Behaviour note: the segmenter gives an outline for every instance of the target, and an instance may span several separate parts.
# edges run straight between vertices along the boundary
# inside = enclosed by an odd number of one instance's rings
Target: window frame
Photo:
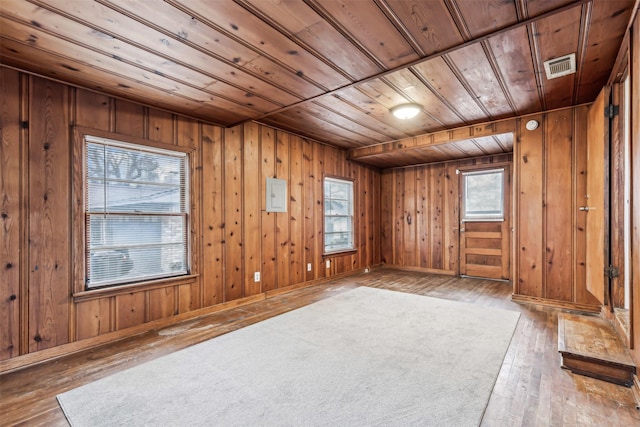
[[[198,275],[192,272],[194,239],[191,232],[194,218],[192,212],[191,201],[194,195],[192,164],[194,148],[167,144],[141,138],[93,129],[73,126],[72,131],[74,140],[73,161],[74,172],[72,185],[73,209],[73,245],[72,254],[73,264],[72,268],[73,276],[73,296],[82,299],[95,294],[117,294],[121,292],[130,292],[132,288],[152,288],[191,280]],[[87,138],[91,138],[114,141],[116,146],[120,142],[122,146],[131,145],[158,152],[164,151],[184,154],[186,159],[184,183],[187,187],[184,195],[186,212],[180,214],[186,216],[185,244],[186,254],[186,273],[161,277],[136,279],[132,281],[102,285],[95,287],[89,287],[87,281],[88,266],[87,261],[88,242],[87,237],[87,213],[86,209],[87,199],[87,166],[85,162],[87,146]]]
[[[338,254],[347,254],[356,252],[358,247],[356,240],[355,225],[356,220],[355,209],[355,179],[325,174],[322,181],[322,197],[323,227],[322,239],[323,247],[323,256],[330,256]],[[327,218],[326,209],[326,201],[325,184],[327,180],[330,180],[343,183],[347,183],[350,185],[351,193],[351,198],[350,213],[349,217],[351,222],[351,247],[347,248],[342,248],[334,250],[327,250],[326,241],[326,234],[327,236],[326,225]]]
[[[483,169],[463,170],[459,171],[461,174],[462,187],[461,194],[461,208],[460,210],[461,222],[505,222],[507,213],[505,208],[506,200],[506,187],[505,183],[507,171],[505,167],[491,167],[493,168]],[[491,174],[490,173],[501,173],[501,210],[500,214],[472,215],[468,215],[467,210],[467,177],[470,176]]]

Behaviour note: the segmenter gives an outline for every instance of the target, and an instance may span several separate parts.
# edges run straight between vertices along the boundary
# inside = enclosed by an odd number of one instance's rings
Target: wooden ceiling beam
[[[363,147],[356,148],[349,150],[348,159],[353,160],[360,160],[369,157],[392,152],[415,150],[421,148],[430,147],[481,137],[493,136],[508,133],[515,132],[518,118],[511,118],[485,123],[466,126],[448,130],[439,131],[414,137]]]
[[[357,81],[352,82],[331,90],[288,105],[253,118],[254,121],[259,121],[272,115],[281,113],[290,109],[315,100],[328,95],[332,95],[342,90],[354,87],[388,75],[403,69],[411,67],[430,60],[459,50],[474,44],[483,42],[501,34],[532,24],[572,9],[576,7],[581,7],[586,3],[592,3],[594,0],[577,0],[573,2],[533,17],[531,17],[508,26],[475,38],[466,41],[438,52],[436,52],[405,64],[400,65],[394,68],[388,69],[376,74]],[[240,123],[231,124],[231,127]]]

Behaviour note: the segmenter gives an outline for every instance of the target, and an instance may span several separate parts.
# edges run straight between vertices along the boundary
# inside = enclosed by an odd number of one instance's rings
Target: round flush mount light
[[[418,104],[402,104],[394,107],[390,110],[393,115],[398,118],[404,120],[410,119],[418,115],[422,108],[422,106]]]
[[[538,128],[539,124],[539,122],[535,120],[529,120],[525,125],[527,130],[532,131]]]

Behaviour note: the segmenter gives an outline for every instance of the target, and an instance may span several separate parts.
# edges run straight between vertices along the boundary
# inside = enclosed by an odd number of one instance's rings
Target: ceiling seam
[[[122,57],[117,57],[112,54],[93,47],[77,40],[72,39],[43,27],[17,20],[0,12],[0,17],[28,27],[36,27],[36,30],[43,32],[51,36],[65,41],[69,43],[83,48],[113,60],[122,62],[131,66],[158,76],[158,78],[163,78],[200,91],[204,94],[208,94],[245,108],[255,111],[257,113],[262,113],[259,109],[253,108],[249,105],[243,104],[232,98],[197,86],[185,80],[181,80],[165,73],[159,73],[155,70],[146,66],[135,63]],[[175,94],[175,92],[171,92],[156,86],[152,83],[146,83],[147,86],[156,88],[158,90],[168,93]],[[197,103],[202,103],[202,101],[183,95],[181,96],[185,98]],[[133,78],[126,77],[127,80],[139,83],[139,81]],[[84,63],[87,67],[98,68],[88,63]],[[18,39],[13,41],[20,42]],[[69,58],[71,63],[74,61]]]
[[[330,89],[310,77],[300,70],[295,69],[285,62],[262,50],[256,49],[254,45],[247,43],[241,38],[216,24],[201,14],[174,0],[163,0],[175,8],[193,17],[197,17],[199,21],[211,28],[223,34],[230,39],[274,63],[301,79],[314,86],[322,91],[327,91]],[[97,1],[111,1],[109,0],[94,0]],[[239,69],[245,70],[241,66]],[[291,41],[298,45],[292,39]],[[243,7],[242,5],[238,4],[238,6]],[[274,30],[279,31],[275,27]]]
[[[153,49],[149,49],[145,46],[142,46],[138,43],[113,33],[101,27],[91,25],[87,22],[65,12],[52,7],[38,0],[28,0],[36,5],[53,13],[63,16],[84,26],[100,32],[130,45],[154,54],[167,60],[171,61],[216,80],[224,83],[241,91],[249,93],[266,101],[276,105],[287,105],[255,93],[249,92],[245,89],[231,82],[209,74],[205,71],[193,67],[181,61],[177,61]],[[180,39],[179,41],[174,34],[168,33],[160,30],[153,25],[151,28],[165,35],[207,55],[209,55],[209,52],[198,47],[186,40]],[[243,69],[239,70],[264,82],[271,84],[270,82]],[[214,56],[215,59],[219,60],[236,69],[239,69],[223,58]],[[297,95],[281,88],[277,88],[284,92],[301,100],[301,98]],[[131,19],[136,19],[126,15]]]
[[[288,30],[255,7],[246,0],[233,0],[239,5],[285,36],[308,52],[317,59],[344,77],[352,82],[357,79],[349,73],[338,67],[336,67],[334,63],[307,43],[302,40],[294,33]]]
[[[484,51],[488,61],[495,75],[503,93],[514,115],[521,115],[513,99],[506,83],[503,75],[492,48],[488,40],[481,41],[481,45]]]
[[[175,34],[165,30],[152,23],[137,16],[133,16],[126,11],[110,3],[104,4],[105,0],[93,0],[121,14],[139,22],[183,44],[187,45],[191,48],[201,52],[245,74],[249,75],[286,93],[301,100],[305,99],[291,89],[282,86],[266,78],[260,74],[239,66],[231,61],[212,52],[184,38],[180,38]],[[246,89],[240,87],[224,79],[216,78],[230,85],[246,91]],[[137,45],[136,43],[128,39],[117,37],[119,39],[125,41],[130,44]],[[62,11],[62,14],[78,22],[81,22],[74,16],[70,16]],[[163,57],[165,57],[154,49],[153,52]],[[115,37],[111,32],[103,31],[105,34],[109,34]],[[251,92],[255,96],[263,98],[261,95]],[[270,100],[269,101],[275,104],[281,104],[281,103]],[[40,4],[40,0],[28,0],[31,1],[36,1]],[[205,25],[207,25],[205,21],[200,21]]]
[[[391,8],[385,0],[373,0],[377,6],[394,26],[401,35],[407,42],[418,56],[423,57],[426,53],[419,44],[408,29],[402,22],[397,15]]]
[[[487,34],[428,55],[425,57],[414,60],[407,63],[357,81],[332,90],[331,91],[308,98],[255,118],[253,120],[258,120],[281,113],[295,107],[323,96],[330,95],[345,89],[349,88],[375,80],[402,69],[407,68],[438,57],[442,57],[446,54],[460,50],[468,46],[513,30],[524,26],[528,26],[538,21],[574,8],[585,3],[594,0],[576,0],[576,1],[546,12],[531,18],[521,21]],[[306,4],[314,0],[305,0]],[[535,69],[539,71],[539,67]]]
[[[588,43],[588,37],[590,28],[593,9],[593,3],[588,3],[582,6],[582,10],[580,24],[580,34],[576,54],[576,76],[574,80],[572,103],[577,103],[580,98],[579,90],[583,75],[583,70],[585,65],[584,62],[586,58],[586,51]]]
[[[382,70],[388,70],[387,66],[352,35],[343,25],[338,22],[315,0],[303,0],[306,5],[308,6],[337,31],[345,37],[351,44],[357,48],[379,68]]]

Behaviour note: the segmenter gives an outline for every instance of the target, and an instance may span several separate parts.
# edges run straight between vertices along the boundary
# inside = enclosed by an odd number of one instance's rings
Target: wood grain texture
[[[0,335],[0,359],[7,359],[20,354],[20,337],[21,333],[20,316],[20,308],[23,296],[20,291],[22,262],[20,250],[24,226],[21,216],[21,185],[20,178],[22,174],[23,145],[21,140],[20,123],[20,75],[16,71],[0,68],[0,81],[3,96],[0,105],[0,163],[0,209],[2,220],[0,252],[0,322],[3,326]]]
[[[542,116],[533,116],[529,118],[537,121],[541,124],[535,131],[527,131],[522,122],[519,138],[515,145],[514,161],[518,163],[517,170],[519,174],[519,186],[517,190],[518,208],[516,223],[518,264],[517,268],[518,274],[516,280],[515,293],[529,296],[544,297],[543,266],[543,234],[544,160],[544,131],[545,123]]]
[[[545,140],[550,140],[553,134],[553,143],[547,144],[545,152],[545,177],[546,187],[545,210],[546,237],[545,252],[546,297],[559,300],[571,301],[573,297],[573,288],[564,284],[573,282],[572,272],[573,268],[572,264],[565,261],[571,259],[573,250],[572,243],[573,227],[568,226],[576,214],[572,204],[572,177],[573,171],[571,162],[567,162],[566,153],[572,152],[573,116],[571,109],[548,114]]]
[[[640,190],[640,167],[636,167],[640,164],[640,113],[640,96],[638,88],[640,88],[640,57],[637,53],[640,46],[640,19],[637,13],[632,27],[632,37],[630,41],[629,51],[634,53],[630,60],[631,92],[631,154],[630,162],[632,166],[631,177],[631,245],[632,249],[631,258],[632,271],[631,286],[632,303],[631,318],[631,333],[630,338],[632,349],[632,355],[637,364],[640,359],[640,316],[640,272],[638,268],[640,264],[640,198],[638,194]]]
[[[10,425],[22,424],[56,426],[68,425],[55,397],[59,393],[108,376],[187,347],[360,286],[366,286],[458,301],[484,307],[505,309],[519,312],[521,316],[481,422],[480,426],[527,425],[533,422],[541,426],[602,425],[630,426],[640,424],[640,419],[630,389],[570,373],[561,369],[558,351],[557,320],[561,309],[533,304],[518,304],[511,300],[511,287],[506,283],[473,279],[462,279],[445,276],[395,270],[385,268],[272,297],[252,304],[213,313],[144,333],[93,349],[66,356],[55,362],[44,363],[2,376],[3,396],[0,405],[3,421]]]
[[[276,226],[277,216],[286,214],[271,212],[266,212],[266,201],[269,196],[266,192],[266,182],[267,178],[274,178],[276,174],[276,142],[275,137],[276,131],[270,128],[264,127],[260,127],[261,155],[261,176],[257,185],[261,189],[260,193],[261,209],[261,231],[260,233],[262,242],[261,273],[261,279],[262,289],[264,292],[275,289],[278,284],[278,259],[279,253],[277,245],[277,232]]]
[[[254,281],[254,272],[261,272],[262,256],[262,243],[260,227],[261,225],[262,199],[265,193],[264,186],[261,177],[260,127],[254,123],[246,123],[244,127],[244,134],[242,162],[243,169],[242,194],[243,201],[242,206],[243,217],[242,242],[244,262],[244,295],[249,296],[258,294],[262,292],[262,281]]]
[[[353,271],[379,263],[378,211],[375,207],[380,194],[377,171],[354,163],[347,165],[346,152],[258,124],[225,129],[177,115],[27,75],[3,67],[2,101],[3,139],[2,152],[3,229],[8,239],[3,239],[3,265],[2,274],[12,275],[1,283],[7,303],[0,311],[9,328],[2,334],[3,359],[10,359],[69,342],[91,339],[203,308],[236,301],[246,293],[261,296],[263,292],[304,285],[305,281]],[[191,276],[126,288],[87,293],[84,286],[84,235],[82,137],[84,133],[187,152],[190,160],[190,206]],[[322,179],[325,171],[356,177],[362,197],[356,199],[355,212],[365,213],[366,221],[374,226],[359,228],[357,253],[331,256],[331,269],[323,268]],[[268,175],[287,180],[289,195],[296,195],[285,214],[264,212],[265,180]],[[261,271],[262,283],[253,282],[253,271]],[[307,260],[314,265],[309,275],[304,268]],[[23,144],[13,142],[17,137]]]
[[[225,233],[224,240],[226,268],[225,285],[225,300],[232,300],[243,296],[243,283],[244,279],[243,264],[242,231],[243,213],[242,182],[243,126],[238,126],[230,129],[225,129],[224,172],[225,225],[224,229]]]
[[[608,215],[604,211],[608,204],[604,199],[609,190],[604,187],[608,184],[608,176],[605,175],[608,170],[608,155],[607,150],[609,142],[604,139],[608,134],[608,121],[605,117],[603,111],[608,102],[608,91],[604,88],[596,100],[589,108],[587,127],[587,185],[584,204],[589,210],[583,213],[586,217],[586,237],[589,245],[586,254],[586,282],[588,291],[594,295],[601,303],[608,304],[608,279],[605,279],[604,272],[605,265],[608,265],[608,258],[605,262],[605,254],[608,254],[608,231],[606,227],[606,219]]]
[[[224,200],[224,147],[224,133],[221,128],[209,125],[203,125],[202,131],[203,185],[202,208],[203,216],[202,229],[203,235],[202,240],[203,250],[202,281],[204,285],[203,292],[203,305],[208,306],[224,302],[225,274],[224,237],[225,233],[224,218],[225,209]]]
[[[70,308],[69,301],[71,279],[70,268],[69,222],[70,214],[70,166],[68,86],[33,77],[30,82],[29,117],[29,142],[28,146],[29,166],[29,275],[29,351],[36,351],[67,343],[69,339]]]

